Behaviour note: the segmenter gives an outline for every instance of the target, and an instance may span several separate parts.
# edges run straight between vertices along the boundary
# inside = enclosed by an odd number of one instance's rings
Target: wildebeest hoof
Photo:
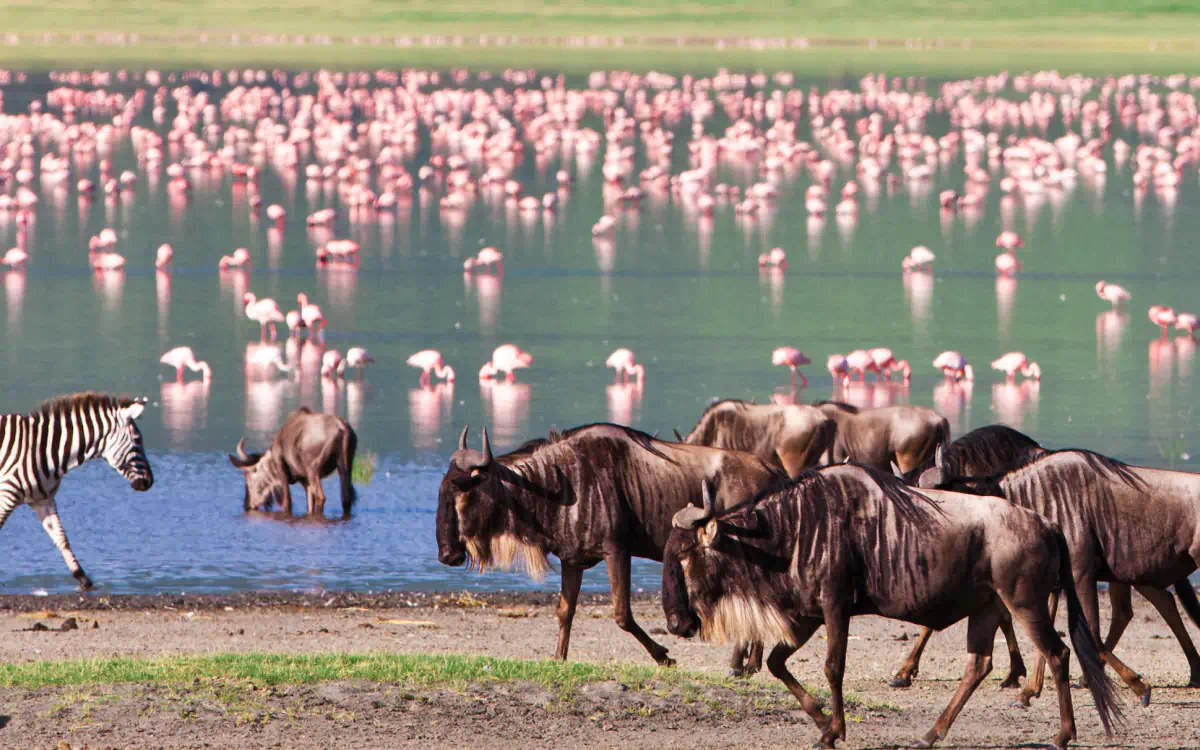
[[[740,668],[733,668],[728,671],[728,676],[732,678],[742,678],[746,676],[744,670]]]
[[[1149,707],[1151,700],[1151,690],[1150,686],[1146,686],[1145,693],[1141,697],[1141,705],[1144,707]]]
[[[932,747],[934,745],[932,743],[923,738],[913,743],[911,747],[916,748],[927,749]]]
[[[912,681],[910,677],[905,677],[897,676],[889,683],[889,687],[894,688],[906,688],[911,687]]]
[[[676,661],[669,657],[665,656],[658,660],[658,665],[661,667],[668,668],[676,666]]]
[[[1185,686],[1188,688],[1196,688],[1200,687],[1200,675],[1192,675],[1189,680],[1188,684]]]
[[[1020,679],[1021,675],[1010,674],[1000,685],[1000,688],[1004,689],[1009,688],[1015,688],[1020,686]]]
[[[1027,709],[1031,706],[1030,705],[1027,696],[1021,696],[1016,700],[1015,700],[1010,703],[1010,707],[1014,708]]]

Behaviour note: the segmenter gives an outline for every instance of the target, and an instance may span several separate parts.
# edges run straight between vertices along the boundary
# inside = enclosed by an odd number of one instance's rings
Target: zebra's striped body
[[[153,475],[143,447],[141,434],[133,420],[143,412],[145,400],[128,399],[93,393],[85,393],[51,399],[28,415],[9,414],[0,416],[0,528],[18,505],[29,504],[37,514],[43,527],[59,549],[69,569],[84,590],[93,585],[73,554],[57,513],[55,496],[64,475],[71,469],[91,459],[102,457],[128,480],[135,491],[146,491],[153,485]]]

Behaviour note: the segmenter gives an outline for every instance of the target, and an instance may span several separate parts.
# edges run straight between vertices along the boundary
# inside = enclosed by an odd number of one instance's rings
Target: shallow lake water
[[[1197,386],[1191,339],[1160,338],[1145,309],[1159,302],[1187,312],[1200,306],[1200,213],[1196,166],[1187,165],[1175,196],[1134,192],[1130,169],[1106,146],[1107,180],[1087,179],[1013,201],[993,184],[980,208],[951,215],[939,210],[938,191],[963,188],[963,149],[937,161],[928,181],[860,182],[858,221],[811,220],[804,207],[810,172],[793,166],[764,176],[760,158],[724,155],[715,180],[744,187],[765,178],[777,184],[779,199],[753,219],[737,216],[727,201],[706,219],[666,192],[649,191],[637,210],[604,203],[604,144],[589,157],[558,145],[537,156],[531,142],[511,172],[529,195],[553,192],[559,169],[574,179],[555,213],[525,212],[483,195],[461,213],[439,212],[437,184],[403,197],[395,210],[368,218],[346,210],[333,183],[285,173],[241,144],[236,159],[258,165],[262,205],[280,203],[289,215],[282,233],[254,211],[229,170],[189,169],[190,199],[172,199],[164,167],[185,155],[171,150],[157,170],[139,163],[125,130],[111,154],[115,172],[134,170],[138,183],[118,201],[77,199],[76,179],[99,179],[97,160],[82,158],[62,185],[39,178],[36,161],[55,141],[34,137],[36,218],[26,237],[11,213],[0,212],[0,242],[5,249],[22,242],[31,257],[24,272],[4,272],[0,354],[6,379],[0,408],[23,413],[48,396],[88,389],[146,395],[152,403],[140,421],[158,481],[148,494],[135,493],[101,461],[69,474],[59,494],[59,508],[74,550],[102,593],[263,589],[370,589],[557,588],[501,572],[482,576],[437,564],[433,527],[437,486],[462,425],[487,426],[499,451],[551,429],[610,419],[650,431],[687,430],[716,396],[764,400],[789,393],[787,371],[769,366],[773,347],[795,345],[813,359],[799,402],[838,397],[867,405],[909,403],[933,406],[950,418],[954,435],[994,422],[1010,423],[1051,447],[1088,447],[1137,464],[1188,469],[1194,460]],[[340,522],[330,501],[327,524],[243,514],[241,476],[225,457],[244,434],[250,449],[262,449],[290,411],[303,404],[344,415],[358,431],[360,454],[375,453],[379,464],[352,520]],[[286,311],[303,291],[325,311],[327,348],[367,347],[378,362],[362,377],[334,385],[316,376],[321,347],[296,341],[281,348],[300,376],[262,379],[246,375],[244,360],[259,345],[259,328],[241,313],[245,291],[275,298]],[[0,573],[0,593],[69,592],[74,583],[31,510],[19,507],[0,534],[9,564]],[[822,367],[829,353],[887,345],[914,367],[908,387],[869,384],[842,392]],[[511,383],[480,384],[474,374],[495,346],[510,341],[533,353],[534,364]],[[438,348],[460,374],[453,387],[421,388],[404,359],[423,348]],[[183,344],[212,365],[213,381],[178,384],[157,358]],[[94,274],[88,267],[87,240],[109,226],[128,262],[123,273]],[[1024,351],[1045,373],[1040,385],[1009,385],[986,364],[1011,349]],[[316,268],[313,249],[331,237],[352,238],[362,245],[359,270]],[[3,86],[5,114],[24,112],[56,86],[45,74]],[[1006,228],[1022,234],[1024,270],[1015,280],[996,278],[996,236]],[[618,346],[630,347],[647,369],[643,388],[615,385],[604,359]],[[977,368],[973,387],[951,387],[929,363],[944,349],[959,349]],[[505,253],[503,275],[463,276],[462,261],[485,245]],[[422,123],[417,146],[400,160],[413,176],[433,153],[454,153]],[[688,168],[692,119],[663,123],[677,135],[669,157],[672,174]],[[915,244],[937,253],[934,273],[904,276],[899,263]],[[1092,289],[1099,278],[1129,288],[1134,301],[1117,314]],[[328,234],[305,230],[304,216],[326,206],[342,209]],[[254,262],[249,271],[217,272],[218,257],[248,247]],[[786,272],[760,272],[757,256],[776,246],[788,251]],[[169,96],[164,120],[155,123],[148,105],[133,122],[165,135],[177,111]],[[1060,137],[1067,129],[1057,115],[1043,132],[1005,125],[1001,135]],[[591,226],[606,211],[618,219],[611,242],[593,242]],[[635,588],[657,588],[659,566],[635,560]],[[852,162],[835,163],[829,206],[855,171]],[[172,272],[155,273],[154,250],[165,241],[175,248]],[[930,112],[924,130],[937,138],[952,129],[948,113]],[[797,89],[858,88],[858,81],[796,80]],[[702,128],[720,135],[731,121],[720,105]],[[515,88],[499,77],[465,82],[467,88]],[[648,163],[644,144],[635,138],[633,179]],[[1142,139],[1116,119],[1111,134],[1135,145]],[[603,134],[607,122],[591,110],[580,124]],[[229,89],[190,83],[216,103]],[[806,106],[795,137],[813,140]],[[584,579],[590,590],[608,585],[599,568]],[[109,122],[112,114],[79,110],[79,120]],[[110,88],[130,94],[145,84],[131,81]],[[939,81],[919,87],[936,98]]]

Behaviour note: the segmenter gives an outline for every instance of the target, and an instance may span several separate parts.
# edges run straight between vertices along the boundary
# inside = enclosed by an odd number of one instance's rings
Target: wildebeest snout
[[[690,613],[683,615],[673,612],[668,615],[667,620],[667,628],[669,633],[684,638],[690,638],[694,637],[699,628],[698,618]]]
[[[452,550],[448,549],[439,549],[438,558],[441,563],[448,566],[457,567],[463,565],[466,561],[466,554],[465,550],[457,549]]]

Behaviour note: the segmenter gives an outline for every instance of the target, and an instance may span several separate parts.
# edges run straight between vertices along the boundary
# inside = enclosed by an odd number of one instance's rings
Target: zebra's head
[[[146,398],[126,402],[122,400],[116,411],[116,422],[102,441],[101,455],[113,468],[125,477],[135,491],[146,491],[152,487],[154,480],[152,471],[144,450],[142,435],[134,420],[144,412]]]

